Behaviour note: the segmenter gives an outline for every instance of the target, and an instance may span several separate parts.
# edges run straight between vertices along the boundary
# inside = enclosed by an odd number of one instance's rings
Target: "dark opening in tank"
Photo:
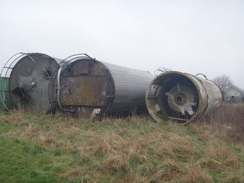
[[[25,93],[24,89],[20,87],[16,87],[11,93],[20,100],[24,98],[25,97]]]
[[[67,66],[66,71],[71,74],[73,72],[73,68],[72,67],[68,67]]]
[[[175,102],[180,105],[183,105],[185,102],[185,98],[184,94],[181,93],[175,97]]]
[[[51,76],[52,78],[52,72],[49,70],[44,70],[44,76],[46,79],[50,79]]]

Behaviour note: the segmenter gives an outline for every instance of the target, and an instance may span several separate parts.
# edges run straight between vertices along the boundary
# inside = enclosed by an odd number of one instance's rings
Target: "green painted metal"
[[[5,77],[0,77],[0,110],[8,110],[12,108],[12,101],[9,91],[9,78]]]

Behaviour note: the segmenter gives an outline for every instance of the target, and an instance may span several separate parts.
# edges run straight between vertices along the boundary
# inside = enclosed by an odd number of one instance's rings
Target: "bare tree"
[[[234,86],[234,85],[230,79],[229,76],[223,75],[218,77],[217,77],[212,80],[219,86],[219,87],[223,95],[224,94],[229,90],[231,89],[235,89],[238,87]]]
[[[244,89],[241,89],[240,91],[242,95],[242,102],[244,102]]]

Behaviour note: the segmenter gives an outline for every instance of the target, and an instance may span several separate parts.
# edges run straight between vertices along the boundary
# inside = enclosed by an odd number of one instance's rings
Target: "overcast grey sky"
[[[192,74],[203,73],[210,79],[226,74],[239,88],[244,88],[244,0],[238,0],[126,0],[0,0],[0,67],[2,68],[6,61],[14,54],[20,52],[39,52],[47,54],[54,57],[65,58],[73,54],[80,53],[85,53],[99,60],[132,68],[149,71],[153,73],[157,68],[162,67]]]

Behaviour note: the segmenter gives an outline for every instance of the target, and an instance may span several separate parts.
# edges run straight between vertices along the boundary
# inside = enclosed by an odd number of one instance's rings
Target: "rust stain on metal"
[[[105,78],[103,77],[62,77],[61,81],[62,85],[61,90],[61,102],[63,105],[84,106],[102,106],[105,104],[106,96],[106,90],[104,82]]]

